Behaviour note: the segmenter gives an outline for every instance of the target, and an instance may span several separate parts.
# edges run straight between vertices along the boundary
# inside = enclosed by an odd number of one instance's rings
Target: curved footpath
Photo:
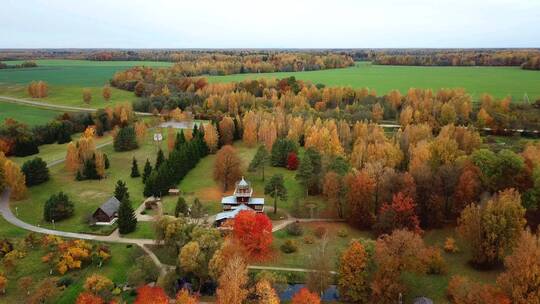
[[[87,240],[114,243],[120,243],[138,245],[143,251],[149,255],[156,265],[160,268],[161,274],[165,273],[166,268],[152,251],[144,245],[148,245],[155,244],[155,241],[151,239],[132,239],[120,237],[117,230],[108,236],[103,236],[80,233],[67,232],[49,229],[44,228],[32,225],[21,220],[13,214],[9,206],[9,190],[5,190],[0,197],[0,213],[5,220],[13,225],[26,230],[42,234],[48,234],[68,238],[74,238]]]

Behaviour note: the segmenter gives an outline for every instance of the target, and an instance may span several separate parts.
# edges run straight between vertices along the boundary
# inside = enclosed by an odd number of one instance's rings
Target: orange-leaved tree
[[[221,183],[223,187],[223,191],[227,191],[235,182],[239,180],[242,174],[241,167],[241,161],[237,154],[235,149],[229,145],[224,145],[218,152],[216,156],[216,160],[214,166],[213,176],[216,181]]]
[[[103,304],[105,303],[103,299],[100,297],[91,293],[87,292],[82,292],[84,293],[80,293],[76,300],[76,304]]]
[[[137,296],[135,300],[134,304],[168,304],[169,302],[168,298],[164,290],[160,287],[152,287],[145,285],[137,289]]]
[[[369,275],[368,270],[369,264],[367,252],[362,244],[358,241],[354,239],[342,255],[340,261],[338,284],[340,295],[345,299],[352,302],[365,303],[369,302],[370,288],[368,278]]]
[[[321,302],[319,296],[315,293],[310,292],[307,288],[302,288],[293,296],[292,300],[292,304],[320,304]]]

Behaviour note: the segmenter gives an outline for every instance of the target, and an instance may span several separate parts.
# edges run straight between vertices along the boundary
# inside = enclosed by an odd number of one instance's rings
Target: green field
[[[380,96],[394,89],[405,92],[410,88],[430,88],[435,90],[442,88],[464,88],[476,98],[485,92],[501,98],[510,95],[516,100],[522,101],[526,92],[531,101],[540,98],[540,72],[523,70],[518,67],[428,67],[406,66],[379,66],[364,62],[360,62],[353,67],[348,68],[303,72],[288,72],[257,74],[243,74],[224,76],[208,76],[210,82],[222,82],[239,81],[245,79],[272,78],[281,78],[291,76],[314,83],[322,83],[329,86],[337,86],[366,87],[375,89]]]
[[[43,109],[31,106],[23,105],[0,101],[0,124],[7,118],[13,118],[20,122],[24,123],[31,126],[37,125],[41,125],[45,124],[49,122],[56,117],[62,114],[63,112],[53,110]]]
[[[168,67],[173,63],[167,62],[123,61],[104,62],[77,60],[36,60],[38,68],[10,69],[0,70],[0,95],[27,99],[60,105],[94,108],[100,108],[120,102],[131,101],[136,98],[132,92],[112,88],[112,96],[108,102],[103,99],[101,92],[102,88],[112,77],[116,71],[124,70],[134,66]],[[46,81],[49,85],[48,97],[39,99],[31,99],[26,90],[27,83],[38,80]],[[82,92],[85,87],[92,91],[92,101],[87,105],[82,101]],[[21,62],[15,61],[5,61],[9,64],[15,64]]]
[[[103,86],[113,75],[117,71],[124,70],[134,66],[166,67],[173,64],[169,62],[135,61],[96,61],[74,60],[35,60],[39,67],[35,68],[7,69],[0,71],[0,83],[15,84],[26,84],[34,80],[41,80],[45,81],[51,85],[72,85],[86,87]],[[16,64],[21,63],[20,61],[3,61],[7,64]]]

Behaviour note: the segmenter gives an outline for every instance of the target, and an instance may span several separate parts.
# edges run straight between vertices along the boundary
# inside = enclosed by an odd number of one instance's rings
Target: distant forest
[[[206,74],[213,75],[222,75],[243,73],[300,71],[339,68],[350,66],[356,61],[369,61],[381,65],[436,66],[519,66],[524,69],[535,70],[540,70],[540,49],[124,49],[30,49],[0,50],[0,60],[70,59],[104,61],[162,61],[175,62],[189,76],[193,76]]]

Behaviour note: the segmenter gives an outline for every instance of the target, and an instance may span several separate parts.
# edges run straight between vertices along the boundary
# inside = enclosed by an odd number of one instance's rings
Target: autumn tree
[[[264,258],[268,255],[272,241],[272,224],[270,220],[266,215],[249,211],[240,211],[234,219],[233,228],[234,236],[245,248],[250,257],[254,259],[260,259]]]
[[[330,171],[325,174],[323,181],[323,194],[329,203],[335,208],[332,209],[336,210],[337,214],[342,219],[344,215],[343,196],[344,194],[343,177],[333,171]]]
[[[0,166],[2,167],[3,175],[3,179],[6,184],[6,186],[10,188],[10,198],[15,200],[19,200],[23,199],[26,195],[27,191],[26,182],[26,178],[24,174],[20,168],[16,163],[11,160],[7,159],[1,151],[0,153]]]
[[[376,303],[395,303],[399,297],[399,293],[403,293],[406,289],[400,277],[402,272],[425,273],[425,262],[420,258],[426,249],[421,237],[415,233],[405,230],[394,230],[391,235],[383,235],[375,242],[375,252],[374,259],[377,266],[377,271],[371,284],[372,294],[372,301]]]
[[[8,281],[6,277],[2,275],[0,275],[0,292],[1,294],[5,294],[6,292],[6,288]]]
[[[241,161],[237,154],[235,149],[229,145],[224,146],[218,151],[214,165],[214,169],[213,174],[214,180],[222,184],[223,188],[223,191],[227,191],[234,183],[240,179],[242,174],[241,169]]]
[[[472,256],[472,260],[476,265],[492,266],[497,263],[502,261],[506,253],[514,248],[518,241],[521,232],[525,224],[524,214],[525,210],[521,204],[521,197],[518,191],[511,189],[507,189],[498,193],[485,203],[481,205],[471,204],[464,209],[458,221],[458,232],[471,244]]]
[[[218,283],[218,287],[216,291],[217,299],[217,304],[241,304],[246,300],[248,293],[246,286],[248,282],[248,277],[247,266],[244,260],[238,256],[234,256],[228,261],[219,278]]]
[[[210,153],[214,153],[218,150],[219,137],[218,133],[214,125],[213,125],[209,123],[208,124],[204,124],[204,140],[206,143],[208,147]]]
[[[249,165],[248,170],[250,172],[254,172],[258,170],[261,170],[262,176],[262,181],[264,181],[265,177],[265,167],[269,165],[270,163],[270,155],[267,150],[265,146],[261,145],[257,150],[256,154],[255,155]]]
[[[169,300],[165,292],[162,288],[157,286],[153,287],[147,285],[137,288],[137,296],[133,304],[168,304]]]
[[[60,292],[60,287],[57,286],[57,280],[53,278],[46,278],[40,282],[25,303],[32,304],[38,304],[47,303],[50,299],[54,299]]]
[[[255,286],[255,293],[257,297],[257,303],[264,304],[279,304],[280,300],[276,292],[272,287],[269,281],[263,279],[259,281],[258,281]]]
[[[473,164],[468,161],[464,166],[456,184],[454,196],[454,201],[453,210],[454,214],[459,215],[464,208],[469,204],[478,201],[481,193],[480,172],[479,168]]]
[[[451,278],[448,284],[447,293],[447,297],[452,303],[459,304],[468,304],[472,303],[487,304],[493,303],[502,304],[508,304],[512,303],[510,299],[494,286],[487,284],[483,284],[473,281],[467,277],[456,275]]]
[[[356,174],[350,174],[345,178],[345,182],[347,189],[345,200],[349,211],[348,220],[356,225],[363,227],[371,227],[375,221],[376,213],[375,207],[373,200],[374,183],[373,179],[369,177],[368,173],[364,171],[361,171]]]
[[[198,302],[197,298],[195,296],[191,296],[189,292],[190,291],[185,288],[184,288],[178,292],[175,299],[175,304],[197,304]]]
[[[112,91],[110,86],[109,85],[105,85],[102,89],[102,96],[105,101],[109,101],[111,97]]]
[[[219,127],[220,141],[221,145],[229,145],[233,144],[234,140],[235,125],[233,120],[230,116],[225,116],[219,123]]]
[[[536,303],[540,303],[540,268],[540,236],[536,235],[527,230],[522,233],[512,254],[504,259],[505,270],[497,279],[497,284],[509,297],[513,303],[517,304]]]
[[[26,277],[21,277],[18,281],[18,288],[23,291],[25,292],[26,296],[29,296],[30,294],[30,289],[33,285],[34,282],[32,277],[30,276],[24,276]]]
[[[270,195],[274,200],[274,214],[277,214],[277,202],[278,198],[283,201],[287,201],[287,188],[285,187],[283,175],[281,174],[274,174],[265,186],[264,191],[265,195]]]
[[[84,292],[80,293],[76,300],[75,304],[103,304],[105,303],[103,299],[100,297],[96,295],[89,292]]]
[[[394,230],[399,229],[407,229],[412,232],[419,233],[422,231],[419,225],[419,220],[415,212],[415,205],[412,198],[406,196],[400,192],[393,196],[392,202],[383,204],[379,213],[377,222],[373,227],[381,234],[386,233],[390,233]]]
[[[251,111],[249,111],[244,115],[243,120],[243,140],[246,145],[250,147],[254,146],[257,142],[258,127],[258,123],[256,114]]]
[[[348,248],[341,255],[339,267],[338,286],[340,294],[345,300],[356,303],[369,303],[370,289],[368,280],[369,272],[369,266],[368,255],[362,244],[359,241],[355,240],[350,243]]]
[[[87,104],[89,104],[91,101],[92,97],[92,93],[90,89],[86,88],[84,90],[83,88],[82,94],[83,102]]]
[[[302,288],[293,296],[291,304],[321,304],[320,297],[315,293],[310,292],[307,288]]]
[[[104,276],[97,274],[93,274],[86,278],[84,285],[84,289],[91,293],[95,295],[100,295],[106,293],[112,289],[114,285],[112,281],[108,278]]]

